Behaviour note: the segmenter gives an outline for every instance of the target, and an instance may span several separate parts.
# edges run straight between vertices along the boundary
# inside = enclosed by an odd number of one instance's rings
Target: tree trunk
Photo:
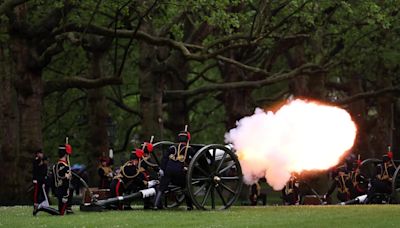
[[[186,61],[180,53],[174,52],[168,60],[169,66],[170,69],[174,69],[172,73],[170,70],[168,75],[163,75],[169,90],[187,90],[187,80],[189,69],[189,67]],[[167,107],[168,119],[165,125],[173,134],[177,135],[180,131],[184,130],[184,126],[190,124],[188,119],[188,115],[187,98],[182,98],[168,102]],[[189,125],[189,132],[191,129]]]
[[[353,147],[353,152],[357,157],[359,154],[362,160],[369,158],[374,157],[374,153],[371,147],[370,140],[371,124],[368,120],[368,108],[366,104],[365,100],[360,100],[349,104],[347,109],[351,114],[353,121],[355,121],[357,128],[357,135],[355,140],[355,144]],[[354,75],[348,83],[350,89],[348,94],[356,94],[360,93],[365,92],[362,87],[362,79],[359,77],[354,77]]]
[[[19,130],[19,140],[20,144],[19,153],[13,155],[17,158],[16,165],[6,172],[16,176],[16,177],[12,184],[13,190],[8,194],[10,202],[14,201],[14,196],[17,201],[26,202],[31,197],[25,192],[31,183],[32,179],[31,169],[33,152],[38,149],[42,149],[42,114],[43,104],[42,100],[43,96],[43,84],[41,76],[41,69],[33,68],[31,54],[33,51],[29,46],[28,41],[23,38],[17,37],[11,37],[12,43],[12,51],[15,62],[16,74],[15,82],[17,90],[17,99],[19,118],[19,125],[17,129]],[[3,183],[3,185],[8,186],[8,183]]]
[[[4,44],[0,44],[0,123],[0,164],[3,164],[3,168],[4,172],[0,172],[0,178],[2,185],[0,189],[0,205],[11,205],[14,203],[18,203],[17,200],[19,198],[17,189],[21,188],[16,170],[18,158],[19,145],[18,138],[18,116],[16,100],[16,92],[12,83],[12,74],[13,76],[12,64],[10,60],[9,51]],[[27,195],[25,191],[23,195]]]
[[[252,89],[236,89],[232,90],[224,91],[223,96],[223,103],[225,110],[226,116],[227,114],[225,125],[227,130],[231,129],[236,127],[236,122],[245,116],[251,115],[254,110],[254,103],[252,100],[251,95]],[[232,64],[224,63],[220,68],[221,73],[223,76],[225,83],[240,81],[244,81],[247,79],[243,71]],[[231,53],[230,58],[235,59],[234,53]]]
[[[110,119],[107,109],[105,96],[103,94],[103,88],[97,88],[95,89],[88,89],[88,111],[87,109],[88,116],[88,134],[87,149],[88,173],[90,177],[90,184],[93,186],[97,185],[98,181],[97,169],[98,163],[99,165],[98,159],[102,156],[108,155],[109,144],[108,140],[107,127],[107,121],[109,117]],[[103,53],[94,51],[90,55],[90,71],[91,79],[97,79],[102,77],[103,72],[102,67],[102,63]]]
[[[154,47],[143,42],[140,42],[139,47],[140,52],[139,63],[139,80],[140,102],[140,109],[142,121],[142,127],[140,136],[141,140],[149,140],[152,135],[154,135],[156,141],[162,139],[163,133],[162,99],[162,95],[163,81],[161,74],[154,70],[157,66],[155,60],[155,52]]]

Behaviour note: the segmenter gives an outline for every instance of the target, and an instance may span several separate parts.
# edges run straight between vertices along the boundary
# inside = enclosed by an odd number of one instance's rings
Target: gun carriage
[[[232,149],[227,146],[215,144],[208,145],[200,144],[191,144],[190,146],[194,149],[195,153],[186,165],[186,188],[183,189],[177,186],[171,185],[165,193],[165,198],[164,202],[166,208],[178,207],[184,200],[185,190],[191,198],[196,208],[203,210],[226,209],[233,205],[237,199],[241,191],[243,178],[241,167],[236,154]],[[87,202],[81,206],[81,210],[94,210],[103,208],[110,204],[120,201],[130,200],[133,198],[140,197],[150,193],[142,191],[130,194],[123,197],[110,198],[106,199],[97,199],[95,194],[90,190],[85,182],[90,199],[90,203]],[[162,141],[153,144],[153,151],[150,157],[143,160],[147,165],[156,169],[160,166],[160,162],[164,151],[175,144],[168,141]]]

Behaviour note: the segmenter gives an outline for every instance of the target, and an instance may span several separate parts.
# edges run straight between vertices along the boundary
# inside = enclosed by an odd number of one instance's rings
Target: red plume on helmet
[[[72,153],[72,146],[69,144],[65,144],[65,150],[68,155],[71,155]]]
[[[138,158],[142,158],[144,154],[144,151],[141,149],[135,149],[135,152],[134,152]]]
[[[152,143],[148,142],[145,142],[144,145],[144,152],[149,153],[151,153],[152,152],[154,148]]]
[[[387,155],[389,159],[393,159],[393,152],[391,150],[391,146],[388,146],[388,150]]]

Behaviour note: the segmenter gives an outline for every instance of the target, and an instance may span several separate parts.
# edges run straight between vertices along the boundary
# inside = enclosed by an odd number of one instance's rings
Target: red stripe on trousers
[[[37,202],[38,194],[38,183],[34,183],[34,204],[35,204],[39,203]]]

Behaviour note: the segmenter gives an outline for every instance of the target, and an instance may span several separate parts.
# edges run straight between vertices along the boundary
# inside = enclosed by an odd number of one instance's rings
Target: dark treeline
[[[291,96],[308,98],[339,105],[350,112],[358,127],[358,137],[353,151],[363,158],[379,157],[386,152],[387,145],[393,145],[395,157],[399,157],[397,127],[400,123],[399,82],[400,38],[399,1],[365,1],[253,0],[189,1],[167,0],[124,0],[112,1],[90,0],[0,0],[0,163],[3,167],[0,177],[0,205],[27,202],[30,196],[26,192],[31,182],[31,162],[33,152],[41,147],[55,162],[57,146],[68,136],[74,149],[73,162],[86,163],[92,176],[96,167],[98,157],[107,153],[112,146],[117,154],[125,154],[135,146],[131,141],[142,142],[154,135],[156,140],[174,140],[175,134],[188,124],[195,143],[223,143],[224,133],[235,125],[236,120],[252,113],[256,107],[271,107]]]

